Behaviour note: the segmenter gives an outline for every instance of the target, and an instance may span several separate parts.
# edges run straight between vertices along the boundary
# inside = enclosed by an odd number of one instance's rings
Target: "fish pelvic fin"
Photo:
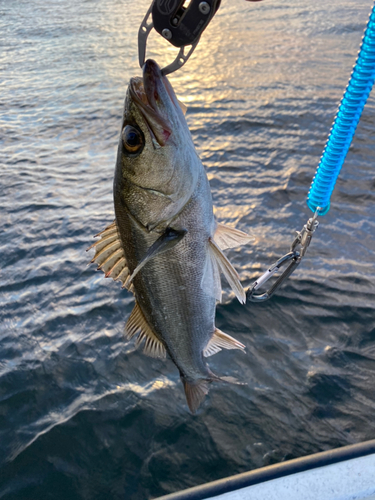
[[[209,387],[210,381],[205,379],[201,379],[193,381],[188,381],[185,377],[181,376],[185,392],[187,403],[191,413],[195,414],[197,410],[205,398],[209,391]]]
[[[218,223],[214,234],[213,239],[220,249],[223,250],[237,247],[246,244],[251,241],[253,237],[237,229]]]
[[[145,340],[143,351],[144,354],[154,358],[166,358],[166,349],[149,325],[137,301],[125,327],[125,335],[128,340],[132,339],[137,333],[138,335],[135,345],[136,348]]]
[[[101,269],[105,274],[106,278],[111,278],[115,281],[121,281],[124,287],[131,291],[134,291],[130,288],[131,284],[129,281],[129,271],[119,234],[116,222],[116,219],[102,231],[95,235],[95,237],[100,237],[100,239],[92,244],[86,251],[95,248],[95,254],[91,262],[92,263],[96,262],[98,265],[98,269]]]
[[[203,352],[204,357],[208,357],[215,354],[223,349],[227,349],[230,350],[235,349],[239,349],[243,351],[245,350],[245,345],[235,339],[229,335],[216,328],[214,333]]]
[[[237,272],[214,240],[210,238],[209,241],[209,251],[213,259],[216,260],[220,270],[224,275],[236,296],[240,303],[243,304],[246,302],[246,294],[244,290],[240,281],[239,276]]]

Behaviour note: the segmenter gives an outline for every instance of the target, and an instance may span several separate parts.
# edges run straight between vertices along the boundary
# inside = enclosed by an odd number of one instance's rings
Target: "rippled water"
[[[169,361],[151,360],[123,341],[123,326],[133,306],[133,297],[87,264],[90,257],[85,251],[95,234],[113,219],[112,182],[123,101],[129,77],[138,75],[136,33],[149,1],[101,0],[46,2],[39,0],[0,1],[0,42],[1,231],[0,456],[0,497],[4,499],[145,499],[279,461],[374,438],[375,317],[374,168],[375,146],[374,97],[370,97],[335,191],[330,212],[323,219],[304,262],[289,281],[268,304],[240,306],[226,287],[223,304],[217,308],[217,326],[247,344],[247,354],[223,352],[209,359],[214,373],[232,375],[249,383],[245,386],[214,385],[197,416],[189,415],[176,367]],[[265,1],[258,4],[226,0],[189,63],[170,79],[182,101],[189,105],[188,120],[199,154],[207,167],[218,218],[256,236],[254,244],[228,252],[246,286],[288,249],[296,229],[300,229],[309,215],[304,201],[339,101],[353,65],[372,2],[368,0]],[[155,36],[150,42],[148,56],[169,63],[175,52]]]

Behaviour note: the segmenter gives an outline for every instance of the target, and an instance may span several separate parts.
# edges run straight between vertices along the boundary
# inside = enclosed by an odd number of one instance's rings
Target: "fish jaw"
[[[159,116],[166,121],[174,132],[172,140],[179,141],[189,139],[192,143],[191,135],[183,112],[172,86],[166,76],[163,76],[159,67],[155,61],[148,59],[143,68],[143,83],[145,92],[148,100],[151,106],[154,110],[158,110]]]
[[[172,132],[172,127],[168,119],[165,119],[156,106],[152,106],[145,91],[143,80],[138,77],[130,79],[129,89],[129,93],[132,100],[136,105],[144,117],[148,130],[153,142],[154,148],[165,146]],[[150,96],[152,102],[155,103],[155,99],[154,96]]]
[[[147,123],[150,131],[159,146],[165,146],[170,138],[176,144],[187,139],[192,142],[191,135],[186,122],[185,117],[175,93],[171,85],[166,77],[162,75],[160,68],[155,61],[148,59],[143,67],[143,78],[132,78],[130,82],[130,94],[132,98],[137,104]]]

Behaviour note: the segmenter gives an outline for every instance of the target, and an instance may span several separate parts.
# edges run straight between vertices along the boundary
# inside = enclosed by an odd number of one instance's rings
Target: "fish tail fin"
[[[230,376],[226,376],[220,377],[216,375],[210,371],[210,379],[200,379],[192,381],[187,380],[184,376],[181,376],[185,392],[187,403],[191,413],[195,414],[199,407],[202,403],[205,397],[209,391],[209,384],[212,382],[223,382],[238,385],[248,385],[245,383],[240,381],[235,378]]]
[[[182,377],[181,377],[184,387],[187,403],[190,410],[194,415],[206,396],[208,394],[210,381],[205,379],[201,379],[194,381],[189,381]]]

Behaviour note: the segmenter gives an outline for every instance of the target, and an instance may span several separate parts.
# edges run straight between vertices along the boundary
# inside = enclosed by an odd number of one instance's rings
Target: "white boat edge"
[[[160,497],[156,500],[295,500],[375,500],[375,440],[372,440],[314,454],[232,476]]]

